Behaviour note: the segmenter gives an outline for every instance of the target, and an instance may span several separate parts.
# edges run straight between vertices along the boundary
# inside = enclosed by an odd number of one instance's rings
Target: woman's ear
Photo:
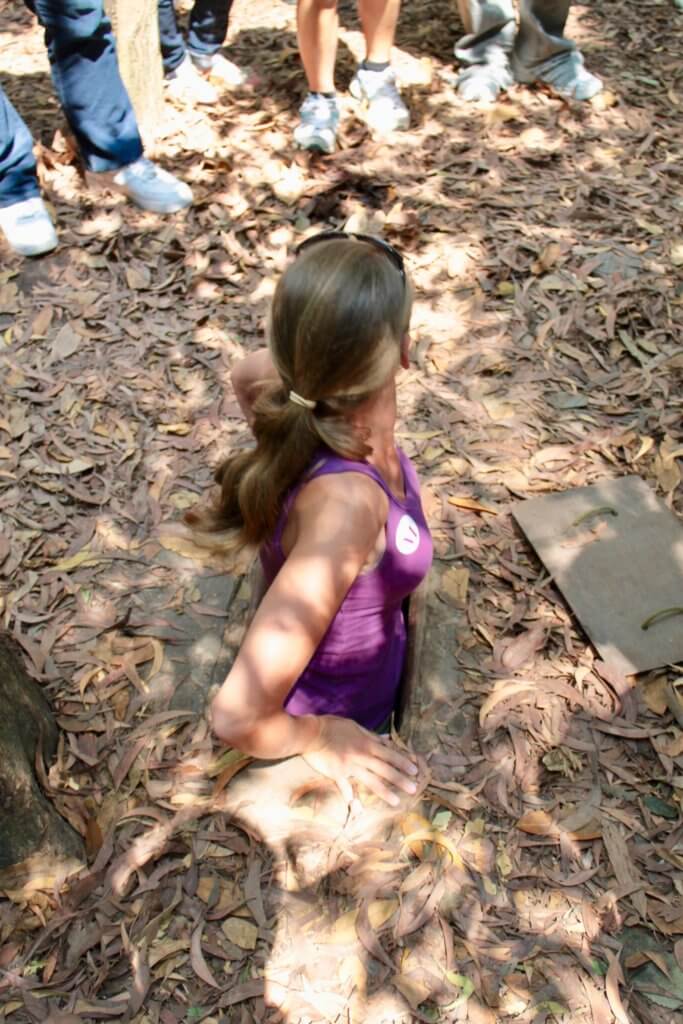
[[[409,353],[411,345],[411,338],[409,332],[405,332],[401,341],[400,358],[400,364],[405,369],[409,369],[410,364]]]

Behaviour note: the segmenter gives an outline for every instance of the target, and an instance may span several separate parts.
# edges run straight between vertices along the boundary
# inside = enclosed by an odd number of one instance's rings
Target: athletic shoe
[[[219,93],[204,74],[199,71],[188,53],[176,68],[166,76],[165,82],[168,94],[174,99],[181,102],[211,105],[216,104],[219,100]]]
[[[506,55],[501,51],[496,51],[491,55],[494,59],[468,66],[458,76],[456,86],[458,95],[466,102],[492,102],[496,100],[501,92],[506,90],[515,82],[508,64]]]
[[[249,69],[242,68],[219,52],[211,55],[200,55],[190,52],[190,57],[195,69],[202,77],[216,80],[224,88],[229,90],[249,87],[255,84],[255,77],[253,72]]]
[[[409,125],[409,112],[402,100],[396,82],[396,75],[391,67],[381,71],[375,71],[358,68],[348,88],[352,96],[363,103],[366,108],[366,118],[371,127],[377,132],[382,134],[398,130],[406,130]]]
[[[598,94],[603,88],[602,80],[585,69],[582,53],[576,49],[570,49],[557,54],[547,60],[539,63],[530,68],[522,65],[513,53],[511,60],[513,72],[516,80],[523,83],[543,82],[548,85],[557,93],[565,98],[586,101]]]
[[[37,196],[0,208],[0,226],[10,246],[17,254],[25,256],[36,256],[53,250],[58,245],[58,239],[51,217],[41,197]]]
[[[332,153],[336,146],[336,133],[340,116],[338,104],[335,97],[328,97],[315,93],[309,93],[300,108],[300,121],[294,131],[294,141],[300,148],[310,150],[319,150],[324,153]]]
[[[193,197],[189,186],[161,168],[144,156],[114,172],[99,173],[87,172],[86,179],[89,183],[110,188],[124,194],[142,209],[161,214],[177,212],[190,205]]]

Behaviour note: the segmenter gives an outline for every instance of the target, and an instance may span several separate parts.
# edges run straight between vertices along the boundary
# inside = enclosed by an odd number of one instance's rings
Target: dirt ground
[[[0,81],[35,133],[45,192],[57,217],[61,247],[41,260],[21,261],[0,244],[0,569],[0,614],[53,703],[63,735],[56,761],[41,775],[44,788],[84,840],[88,864],[67,880],[55,864],[37,865],[28,883],[5,873],[0,881],[0,1015],[13,1022],[135,1021],[139,1024],[451,1021],[675,1024],[683,1011],[683,712],[679,666],[627,677],[602,662],[511,517],[511,507],[523,498],[638,473],[678,516],[683,512],[683,280],[681,13],[665,0],[574,5],[568,28],[607,90],[587,106],[564,102],[543,89],[516,86],[494,106],[464,106],[454,93],[453,45],[462,31],[453,5],[436,0],[404,4],[395,56],[414,124],[408,133],[376,141],[348,101],[339,152],[327,159],[295,152],[290,139],[303,89],[291,3],[236,0],[229,33],[235,59],[257,68],[263,83],[255,94],[226,96],[215,109],[168,106],[153,155],[192,184],[197,202],[184,214],[161,218],[85,189],[51,89],[41,35],[21,3],[0,3]],[[269,297],[294,245],[311,227],[346,226],[381,233],[402,250],[415,285],[414,367],[402,376],[400,442],[419,466],[437,553],[412,740],[424,759],[422,799],[388,818],[362,793],[363,807],[342,813],[330,792],[303,781],[289,796],[287,832],[270,804],[248,806],[238,756],[214,746],[201,710],[236,644],[249,597],[248,579],[193,548],[178,527],[183,510],[199,500],[221,455],[248,438],[228,381],[232,360],[262,343]],[[337,85],[344,90],[363,47],[355,13],[344,3]]]

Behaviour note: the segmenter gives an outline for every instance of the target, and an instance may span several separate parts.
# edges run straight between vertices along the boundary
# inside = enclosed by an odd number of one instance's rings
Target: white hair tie
[[[288,397],[290,401],[305,408],[311,409],[312,410],[316,408],[317,402],[314,400],[310,400],[301,396],[296,392],[290,389]]]

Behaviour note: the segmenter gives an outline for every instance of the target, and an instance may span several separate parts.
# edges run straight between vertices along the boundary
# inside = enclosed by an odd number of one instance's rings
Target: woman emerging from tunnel
[[[271,312],[269,348],[248,356],[233,371],[234,388],[256,438],[256,446],[228,457],[215,474],[221,493],[213,506],[188,517],[194,528],[220,535],[231,546],[258,545],[267,588],[233,665],[211,706],[214,732],[226,743],[258,758],[273,759],[302,754],[311,767],[335,781],[346,799],[351,799],[353,779],[394,805],[399,792],[415,793],[416,766],[383,735],[396,702],[407,647],[403,602],[428,572],[433,544],[422,512],[416,471],[395,442],[396,378],[400,366],[407,367],[412,293],[399,252],[377,238],[330,232],[305,240],[277,286]]]

